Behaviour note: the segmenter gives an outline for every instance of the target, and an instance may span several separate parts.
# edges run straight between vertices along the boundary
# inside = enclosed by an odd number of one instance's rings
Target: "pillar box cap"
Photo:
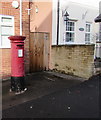
[[[11,36],[7,38],[10,39],[12,41],[23,41],[27,38],[24,36]]]

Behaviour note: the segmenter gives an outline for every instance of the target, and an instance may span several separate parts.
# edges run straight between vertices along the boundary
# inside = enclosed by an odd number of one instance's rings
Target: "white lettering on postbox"
[[[18,49],[18,57],[23,57],[23,50],[22,49]]]

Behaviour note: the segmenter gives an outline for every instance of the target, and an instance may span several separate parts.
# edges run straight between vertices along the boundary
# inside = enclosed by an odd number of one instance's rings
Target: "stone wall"
[[[52,46],[51,58],[51,62],[52,68],[50,68],[61,72],[63,72],[69,74],[74,75],[85,78],[88,78],[93,75],[94,63],[94,45],[67,45],[63,46],[65,45],[62,45],[58,46]]]

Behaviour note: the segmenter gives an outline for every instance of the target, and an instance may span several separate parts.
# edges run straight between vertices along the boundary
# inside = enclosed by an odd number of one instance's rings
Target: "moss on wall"
[[[94,45],[62,45],[58,46],[52,46],[51,59],[51,65],[53,66],[50,68],[58,71],[64,71],[64,73],[65,73],[78,76],[85,78],[88,78],[93,75],[94,63]]]

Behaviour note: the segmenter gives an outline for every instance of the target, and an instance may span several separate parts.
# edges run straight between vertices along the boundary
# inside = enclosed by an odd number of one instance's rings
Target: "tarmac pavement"
[[[49,94],[56,91],[61,90],[61,89],[70,87],[80,83],[85,80],[86,79],[84,79],[74,76],[67,75],[54,72],[49,72],[50,71],[46,72],[38,72],[31,74],[25,76],[25,82],[28,89],[24,94],[17,95],[16,96],[14,92],[9,92],[10,88],[10,80],[3,82],[2,89],[2,104],[3,110],[8,108],[22,103],[25,102],[29,101],[33,99],[36,99]]]
[[[68,76],[67,74],[67,79],[65,75],[64,76],[64,78],[58,76],[58,74],[56,78],[56,74],[44,73],[45,74],[41,73],[35,77],[35,73],[30,79],[30,88],[28,88],[28,91],[23,94],[15,96],[14,94],[9,93],[8,98],[7,95],[7,90],[5,93],[3,99],[3,108],[2,115],[3,113],[3,118],[100,118],[101,112],[101,102],[100,104],[101,98],[101,90],[100,88],[101,84],[100,79],[101,81],[101,74],[93,76],[89,80],[85,81],[84,79],[76,77]],[[37,78],[37,80],[34,79]],[[28,82],[27,85],[29,84]],[[59,76],[62,76],[63,74],[62,75]],[[31,85],[32,83],[32,87]]]

